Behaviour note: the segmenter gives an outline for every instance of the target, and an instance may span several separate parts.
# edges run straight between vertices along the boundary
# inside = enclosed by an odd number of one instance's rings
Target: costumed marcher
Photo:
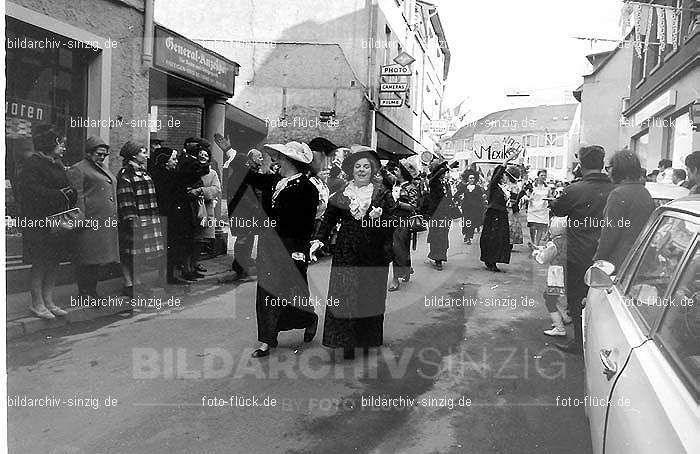
[[[515,182],[508,185],[509,198],[507,199],[510,242],[512,246],[522,244],[524,243],[522,223],[521,202],[525,194],[521,187],[521,169],[516,166],[510,166],[509,171],[510,175],[515,178]]]
[[[553,195],[552,191],[546,183],[547,173],[546,169],[542,169],[537,172],[537,177],[534,183],[529,187],[523,199],[527,207],[527,225],[529,229],[530,241],[528,245],[532,248],[539,246],[541,241],[546,235],[549,223],[549,208],[547,199],[551,199]]]
[[[68,177],[77,194],[77,206],[91,225],[76,230],[73,259],[79,296],[95,300],[99,298],[97,286],[101,265],[119,262],[119,236],[116,223],[117,211],[116,178],[103,163],[109,152],[109,147],[104,140],[96,136],[91,136],[86,140],[85,158],[68,169]]]
[[[397,221],[393,235],[393,258],[392,281],[387,291],[394,291],[399,289],[400,281],[408,282],[412,273],[410,244],[412,231],[409,225],[409,219],[416,214],[418,206],[418,190],[413,181],[411,170],[415,170],[406,159],[399,161],[394,171],[397,182],[393,189],[392,195],[396,202],[394,217]]]
[[[463,173],[461,182],[455,194],[455,199],[462,197],[461,204],[462,220],[463,218],[462,233],[465,241],[469,246],[472,242],[475,230],[479,228],[483,222],[484,210],[484,191],[481,186],[479,180],[479,174],[470,170],[468,170]]]
[[[256,358],[268,356],[271,348],[278,347],[278,332],[296,329],[305,329],[304,342],[311,342],[316,334],[318,319],[310,300],[307,276],[307,270],[310,259],[310,243],[314,228],[314,221],[318,203],[318,193],[306,175],[313,157],[312,152],[306,144],[295,142],[265,145],[265,150],[279,167],[279,174],[268,173],[266,168],[262,173],[249,172],[246,178],[250,184],[262,190],[264,212],[269,218],[258,222],[264,227],[260,229],[257,264],[258,274],[256,293],[256,312],[259,346],[251,355]],[[244,160],[236,156],[231,164],[234,173],[246,171]]]
[[[368,147],[354,145],[349,149],[353,152],[342,161],[342,169],[351,179],[344,189],[331,196],[321,227],[312,248],[312,254],[327,241],[336,225],[340,224],[333,253],[327,301],[335,303],[327,306],[324,324],[323,345],[334,349],[341,348],[346,359],[355,358],[355,348],[369,349],[383,345],[383,329],[389,265],[392,259],[392,229],[387,227],[395,204],[391,192],[374,185],[372,181],[380,166],[379,159],[375,151]]]
[[[428,184],[429,190],[426,205],[427,209],[426,213],[429,225],[427,241],[430,245],[428,259],[432,260],[434,267],[440,272],[443,268],[443,262],[447,261],[447,253],[449,246],[449,231],[457,209],[453,204],[452,191],[449,182],[449,167],[446,161],[434,160],[428,178]]]
[[[502,271],[497,267],[497,263],[509,264],[512,247],[510,240],[509,212],[508,203],[510,196],[510,187],[518,181],[511,171],[514,167],[508,165],[511,159],[507,159],[503,164],[497,166],[493,171],[487,192],[488,202],[484,218],[482,233],[480,238],[481,260],[490,271],[498,272]]]

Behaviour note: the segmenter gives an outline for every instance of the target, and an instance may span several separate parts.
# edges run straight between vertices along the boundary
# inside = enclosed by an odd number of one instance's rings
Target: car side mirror
[[[587,286],[598,289],[610,289],[613,285],[613,281],[611,277],[612,274],[615,270],[615,266],[609,262],[600,260],[602,261],[597,261],[585,272],[584,281]]]

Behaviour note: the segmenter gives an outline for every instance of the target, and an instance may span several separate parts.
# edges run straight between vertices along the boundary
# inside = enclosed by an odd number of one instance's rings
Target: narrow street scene
[[[5,364],[3,453],[460,453],[648,453],[700,453],[700,0],[577,0],[480,4],[455,0],[201,0],[5,0]]]

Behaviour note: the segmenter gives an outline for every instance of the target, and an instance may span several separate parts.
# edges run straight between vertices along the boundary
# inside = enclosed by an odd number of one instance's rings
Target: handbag
[[[422,232],[427,230],[426,222],[422,215],[418,214],[414,214],[407,219],[406,223],[411,233],[412,232]]]
[[[50,234],[55,235],[70,232],[76,230],[78,221],[82,214],[80,208],[74,208],[50,215],[46,217],[46,225],[49,229]]]
[[[196,224],[202,226],[202,227],[206,226],[208,219],[208,213],[205,204],[204,197],[198,197],[196,203],[196,212],[195,216]]]

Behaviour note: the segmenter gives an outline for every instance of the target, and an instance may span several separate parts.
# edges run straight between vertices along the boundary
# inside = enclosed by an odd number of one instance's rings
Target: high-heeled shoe
[[[252,354],[251,353],[251,357],[256,358],[261,358],[269,356],[270,352],[270,350],[277,347],[277,342],[273,343],[275,344],[267,344],[268,348],[264,350],[260,348],[254,350]]]
[[[304,333],[303,341],[306,343],[310,343],[316,335],[318,323],[318,315],[314,313],[314,319],[312,323],[309,327],[307,327]]]
[[[264,350],[260,349],[256,349],[251,355],[251,357],[256,358],[261,358],[269,356],[271,348],[268,345],[268,348]]]

